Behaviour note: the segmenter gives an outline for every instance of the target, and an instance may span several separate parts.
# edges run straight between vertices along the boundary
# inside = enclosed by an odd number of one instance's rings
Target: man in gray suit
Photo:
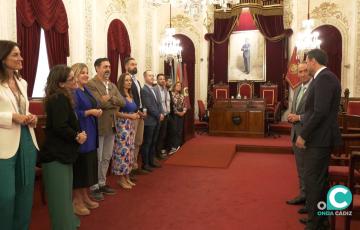
[[[304,174],[304,149],[301,149],[295,146],[295,144],[297,137],[301,132],[304,119],[305,105],[306,100],[307,96],[307,89],[311,83],[312,79],[308,72],[306,63],[304,61],[298,65],[298,75],[302,83],[302,85],[295,90],[290,113],[288,116],[288,121],[293,124],[291,131],[291,140],[293,144],[293,149],[295,156],[296,164],[299,180],[300,190],[300,194],[292,200],[287,201],[287,204],[296,205],[300,204],[304,204],[306,199],[305,193]],[[306,213],[306,209],[302,207],[299,211],[300,214]]]

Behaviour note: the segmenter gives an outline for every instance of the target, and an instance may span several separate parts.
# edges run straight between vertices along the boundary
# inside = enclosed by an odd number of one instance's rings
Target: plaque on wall
[[[229,42],[228,75],[228,81],[232,82],[237,81],[247,80],[260,82],[264,82],[266,79],[266,58],[265,39],[261,33],[257,30],[249,30],[245,31],[237,31],[231,34]]]

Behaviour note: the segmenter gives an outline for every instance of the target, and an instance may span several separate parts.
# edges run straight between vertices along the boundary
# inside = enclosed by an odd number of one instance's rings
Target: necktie
[[[296,100],[296,109],[298,109],[298,107],[305,91],[307,89],[305,88],[307,87],[303,86],[300,91]]]

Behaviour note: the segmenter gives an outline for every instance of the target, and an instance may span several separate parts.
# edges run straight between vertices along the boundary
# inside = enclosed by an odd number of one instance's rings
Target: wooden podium
[[[264,123],[265,117],[265,100],[263,99],[240,100],[236,99],[230,99],[226,100],[216,100],[213,107],[210,111],[209,120],[209,135],[226,136],[233,136],[256,137],[264,137],[265,127]]]

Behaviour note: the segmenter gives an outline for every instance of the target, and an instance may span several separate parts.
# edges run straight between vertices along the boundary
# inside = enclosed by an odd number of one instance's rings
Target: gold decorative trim
[[[126,11],[127,7],[126,2],[125,0],[112,0],[110,4],[107,7],[105,12],[106,20],[114,13],[117,12],[126,14],[127,13]]]
[[[241,14],[242,7],[243,8],[248,8],[257,14],[264,15],[264,16],[283,15],[284,13],[283,5],[281,5],[263,6],[262,4],[252,3],[241,3],[235,5],[231,7],[231,10],[227,11],[216,9],[214,13],[214,18],[223,19],[229,18],[237,15]]]
[[[182,15],[179,14],[171,18],[171,23],[173,28],[180,29],[185,29],[191,32],[192,33],[196,34],[197,37],[200,38],[199,30],[191,23],[193,22],[189,17]],[[178,32],[180,32],[179,30]]]
[[[336,20],[340,20],[348,29],[349,27],[349,23],[345,15],[343,15],[337,4],[328,2],[323,2],[325,3],[322,3],[317,7],[312,10],[311,14],[311,18],[317,19],[325,23],[328,18],[331,17],[336,18]]]
[[[93,76],[93,75],[92,60],[93,51],[92,42],[92,11],[93,7],[92,4],[92,0],[86,0],[85,3],[85,53],[86,58],[85,63],[87,64],[88,68],[89,76]]]
[[[284,0],[283,4],[284,6],[284,13],[283,17],[284,23],[284,28],[287,29],[291,29],[291,25],[294,17],[294,15],[292,11],[293,7],[293,1],[291,0]]]

